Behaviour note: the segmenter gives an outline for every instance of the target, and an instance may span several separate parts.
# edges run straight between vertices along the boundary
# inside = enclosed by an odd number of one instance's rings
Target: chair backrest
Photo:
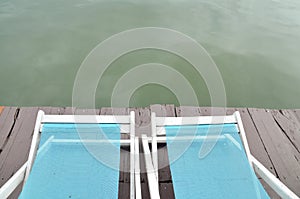
[[[144,137],[145,142],[147,140],[152,143],[152,159],[153,169],[155,172],[155,176],[159,177],[158,176],[158,168],[157,145],[158,142],[167,142],[166,131],[165,127],[170,126],[175,126],[198,125],[207,125],[230,124],[236,124],[240,138],[250,166],[271,186],[278,195],[284,198],[299,198],[270,172],[257,160],[251,154],[246,135],[243,125],[241,117],[238,111],[232,115],[224,116],[209,116],[187,117],[156,117],[155,113],[151,113],[151,125],[152,135],[151,139]],[[183,138],[187,139],[196,138],[196,137],[183,136],[181,139]],[[205,138],[209,138],[209,135],[206,135]],[[235,141],[233,138],[231,141]],[[150,192],[151,190],[150,186],[149,188]],[[230,139],[230,136],[227,138]]]
[[[58,125],[63,126],[72,126],[73,124],[79,126],[89,126],[97,124],[118,124],[121,134],[128,134],[129,139],[109,140],[98,140],[100,139],[94,140],[73,140],[55,140],[47,139],[46,143],[50,141],[53,142],[78,142],[83,143],[104,142],[113,142],[115,141],[120,143],[120,145],[130,145],[130,198],[132,199],[136,197],[141,199],[141,194],[139,174],[139,160],[137,154],[136,156],[135,148],[138,144],[138,139],[135,139],[135,116],[134,112],[131,112],[130,115],[45,115],[43,111],[39,111],[37,117],[33,136],[29,154],[27,162],[20,169],[0,190],[0,198],[4,198],[8,197],[17,186],[24,180],[24,185],[29,176],[36,157],[43,127],[44,125],[48,130]],[[45,146],[45,142],[44,144],[40,146],[39,151],[44,150]],[[137,172],[135,171],[135,167],[137,167]],[[74,126],[71,128],[75,128]]]
[[[239,112],[235,112],[233,115],[225,116],[210,116],[188,117],[156,117],[155,113],[152,113],[151,118],[151,128],[152,132],[150,137],[142,136],[142,145],[144,150],[148,181],[152,181],[152,184],[148,182],[151,198],[159,199],[158,170],[157,143],[160,142],[167,142],[165,127],[177,125],[183,126],[188,125],[206,125],[229,124],[236,124],[238,129],[239,133],[249,164],[253,167],[257,174],[261,176],[280,197],[285,198],[299,198],[270,172],[257,160],[251,155],[245,132]],[[130,145],[130,199],[136,198],[141,199],[140,169],[139,158],[139,139],[135,135],[135,115],[133,111],[128,115],[96,115],[45,115],[43,111],[39,111],[36,121],[28,161],[3,185],[0,189],[0,198],[7,198],[22,181],[26,181],[29,175],[36,156],[42,129],[45,124],[61,123],[76,124],[119,124],[121,128],[120,133],[129,134],[130,138],[120,140],[121,145]],[[150,142],[152,146],[152,151],[150,151],[149,144]],[[185,139],[190,139],[187,135]]]

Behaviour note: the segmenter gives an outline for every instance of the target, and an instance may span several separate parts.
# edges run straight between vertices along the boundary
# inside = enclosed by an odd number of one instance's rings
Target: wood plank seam
[[[289,110],[292,112],[283,112],[286,110],[277,110],[279,111],[274,110],[274,113],[278,113],[277,118],[271,113],[274,125],[273,127],[279,126],[278,127],[278,129],[282,132],[282,136],[289,138],[287,139],[285,138],[288,142],[290,144],[290,148],[295,147],[296,149],[294,152],[297,152],[294,154],[299,154],[299,146],[298,144],[298,148],[296,148],[292,141],[294,141],[291,136],[293,136],[289,130],[289,126],[284,123],[286,118],[291,123],[288,123],[293,129],[295,133],[299,133],[294,129],[299,127],[298,120],[300,124],[300,122],[299,111],[297,116],[296,111],[297,110]],[[271,165],[269,164],[268,163],[269,167],[272,165],[273,168],[277,178],[279,178],[279,174],[281,175],[280,171],[281,170],[277,171],[274,165],[274,161],[277,166],[276,167],[278,166],[278,161],[277,164],[275,159],[274,158],[274,154],[269,151],[266,150],[269,146],[264,135],[261,134],[263,128],[260,124],[256,124],[254,121],[255,118],[257,123],[260,120],[257,120],[256,115],[254,115],[250,114],[251,110],[251,108],[249,112],[249,109],[245,109],[248,113],[251,118],[252,119],[248,121],[252,121],[254,128],[253,127],[251,131],[253,131],[255,128],[258,139],[262,142],[261,150],[265,150],[266,152],[267,153],[263,156],[270,159]],[[4,136],[1,138],[9,137],[11,140],[14,133],[12,129],[17,128],[15,125],[20,116],[18,116],[19,112],[15,118],[12,117],[14,112],[18,112],[14,109],[12,113],[11,111],[10,122],[8,126],[7,124],[6,132]],[[171,180],[163,179],[165,180],[160,180],[160,184],[161,190],[164,189],[168,189],[173,187],[172,182],[172,180]],[[60,114],[58,115],[64,114],[65,110],[66,109],[71,110],[71,109],[67,108],[60,108],[60,110],[56,110],[56,109],[57,108],[49,107],[49,114]],[[126,183],[126,179],[122,179],[124,180],[119,182],[125,186],[118,187],[125,190],[119,192],[126,195],[124,198],[129,198],[129,196],[127,196],[127,186],[130,183]],[[146,114],[142,113],[149,111],[144,108],[146,110],[141,110],[136,113],[141,117],[145,117]],[[177,113],[176,108],[177,107],[173,107],[175,111],[174,112],[175,116],[180,115],[181,110],[180,109]],[[147,122],[148,121],[142,120],[141,121],[140,126],[146,126]],[[5,109],[11,107],[5,107],[5,108],[2,113],[2,117],[5,112],[6,112]],[[295,160],[296,158],[299,164],[299,159],[300,159],[298,155],[296,155]],[[165,105],[162,105],[162,109],[158,111],[163,111]],[[265,128],[269,128],[269,126],[265,124]],[[292,114],[293,112],[295,117],[290,117],[294,115]],[[286,169],[294,169],[292,168],[286,167],[288,168]],[[72,112],[77,112],[73,110],[72,108]],[[267,112],[269,110],[263,109]],[[7,136],[9,132],[10,136]],[[1,147],[0,149],[0,155],[1,153]],[[20,111],[20,108],[17,110]],[[168,109],[169,111],[172,109]],[[269,134],[269,136],[271,135],[273,134]],[[259,177],[259,179],[263,179],[261,178]],[[138,108],[135,109],[138,110]],[[273,160],[271,158],[272,156]],[[295,127],[294,125],[295,122]],[[268,132],[271,133],[273,132]],[[2,144],[3,146],[3,141]]]
[[[298,148],[292,140],[291,138],[279,122],[276,117],[274,117],[273,113],[272,116],[275,122],[278,126],[288,139],[293,147],[295,148],[298,153],[300,153],[299,149]],[[296,156],[295,158],[297,159]]]
[[[161,198],[175,199],[175,196],[173,184],[169,163],[167,147],[166,143],[162,144],[158,143],[157,155],[158,159],[158,169],[159,167],[158,174],[159,186]],[[150,110],[151,112],[155,112],[157,116],[173,117],[177,117],[176,112],[176,107],[173,105],[162,105],[158,104],[156,105],[152,105],[150,106]]]
[[[299,163],[298,159],[300,159],[299,153],[295,149],[286,136],[281,130],[276,123],[272,115],[271,110],[267,109],[249,109],[253,117],[253,119],[259,130],[266,147],[278,174],[278,178],[293,191],[297,194],[300,194],[299,189],[300,184],[299,183],[300,170]]]
[[[17,120],[19,114],[20,108],[17,108],[15,113],[14,116],[14,120],[12,125],[6,138],[3,144],[0,148],[0,155],[3,149],[4,149],[7,144],[12,133]]]
[[[259,133],[258,133],[248,112],[245,108],[237,108],[233,109],[229,110],[231,111],[227,111],[227,114],[233,114],[234,111],[239,111],[241,115],[243,122],[243,124],[246,130],[246,135],[249,143],[251,154],[253,155],[260,161],[275,175],[276,175],[272,164],[269,157],[259,136]]]
[[[130,197],[130,185],[129,160],[129,156],[130,150],[129,146],[121,146],[120,151],[120,161],[119,170],[118,197],[120,199],[129,199]],[[98,114],[101,115],[128,115],[129,113],[128,109],[126,108],[115,108],[107,107],[103,107],[99,110]],[[121,135],[121,139],[125,139],[126,138]]]
[[[12,175],[21,167],[26,160],[29,150],[32,133],[33,125],[36,118],[35,115],[39,109],[36,107],[25,107],[20,109],[16,122],[7,145],[1,154],[0,159],[1,168],[0,169],[1,179],[1,183],[6,182],[9,178]],[[20,184],[8,198],[18,198],[18,196],[21,191],[22,186]]]
[[[247,107],[247,110],[250,116],[255,128],[257,131],[260,139],[263,145],[264,149],[266,152],[269,158],[272,165],[277,178],[279,178],[278,172],[277,172],[273,162],[269,153],[268,152],[264,142],[263,143],[263,138],[262,140],[260,133],[259,135],[259,131],[256,124],[253,119],[252,115]]]
[[[286,111],[284,114],[284,110],[280,110],[275,112],[273,111],[272,110],[272,115],[275,121],[279,127],[289,140],[298,152],[299,154],[300,152],[300,135],[297,133],[300,133],[300,127],[300,123],[297,118],[292,112],[289,118],[286,114],[288,114]],[[279,118],[282,117],[282,119]],[[296,122],[295,120],[296,118]]]

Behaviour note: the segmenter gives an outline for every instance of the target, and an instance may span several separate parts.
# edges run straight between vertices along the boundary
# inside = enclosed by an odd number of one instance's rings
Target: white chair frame
[[[130,135],[130,139],[116,140],[122,145],[130,145],[130,198],[132,199],[136,198],[141,199],[141,192],[139,160],[139,152],[138,148],[139,144],[138,140],[135,136],[135,114],[132,110],[129,115],[61,115],[46,115],[41,109],[38,113],[35,125],[34,132],[31,145],[27,162],[0,188],[0,198],[7,198],[16,188],[23,180],[23,185],[24,185],[30,174],[31,169],[33,165],[37,152],[43,124],[48,123],[93,123],[114,124],[112,123],[120,124],[121,129],[121,133],[125,133]],[[78,140],[58,140],[52,139],[51,142],[78,142]],[[85,140],[82,142],[107,142],[110,140]]]
[[[142,142],[145,158],[150,195],[152,199],[159,199],[158,168],[157,143],[166,143],[166,137],[165,126],[176,125],[189,125],[212,124],[227,124],[232,123],[237,124],[239,132],[249,163],[259,176],[260,175],[277,194],[283,198],[294,199],[299,199],[299,197],[294,193],[278,179],[256,159],[252,155],[250,151],[245,132],[239,112],[235,112],[233,115],[225,116],[210,116],[188,117],[156,117],[155,113],[151,113],[151,127],[152,133],[151,137],[142,136]],[[130,145],[130,199],[142,199],[140,176],[139,149],[139,141],[137,137],[135,137],[135,113],[132,111],[129,116],[123,116],[101,115],[97,116],[93,115],[45,115],[44,111],[39,111],[37,116],[30,150],[28,160],[24,164],[0,189],[0,198],[7,198],[22,181],[25,183],[29,175],[36,156],[41,131],[44,123],[116,123],[121,125],[121,133],[126,133],[130,135],[130,139],[124,140],[120,140],[121,145]],[[192,138],[194,139],[216,139],[216,137],[210,136],[212,137],[206,136],[198,136]],[[152,152],[150,152],[149,143],[152,143]],[[188,135],[182,138],[185,139],[192,139]],[[85,140],[85,142],[94,142],[94,140]],[[98,140],[95,142],[102,142],[102,140]],[[52,141],[59,141],[59,140],[51,140]],[[67,140],[60,140],[62,142]]]
[[[299,199],[299,197],[294,193],[267,169],[251,154],[247,139],[245,132],[240,114],[237,110],[233,115],[223,116],[209,116],[187,117],[156,117],[155,113],[151,113],[151,124],[152,136],[150,139],[143,135],[143,144],[145,155],[147,174],[156,173],[150,177],[156,177],[156,185],[150,184],[149,182],[149,188],[150,194],[152,199],[157,199],[160,197],[156,195],[159,194],[158,185],[158,164],[157,147],[157,143],[166,143],[166,135],[165,126],[180,125],[188,125],[221,124],[236,124],[238,128],[240,137],[242,141],[246,154],[249,163],[259,176],[263,178],[266,183],[281,197],[284,199]],[[183,136],[179,138],[183,139],[220,139],[220,136],[206,135],[208,136]],[[146,159],[149,159],[147,150],[149,150],[148,144],[152,142],[152,162],[147,161]],[[227,138],[234,142],[231,138],[227,136]],[[226,135],[222,136],[226,138]],[[149,181],[149,175],[148,178]]]

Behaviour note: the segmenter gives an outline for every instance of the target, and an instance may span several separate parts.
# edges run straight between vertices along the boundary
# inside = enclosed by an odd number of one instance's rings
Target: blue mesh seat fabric
[[[117,124],[50,124],[44,124],[41,135],[39,147],[35,161],[28,179],[19,197],[22,199],[58,199],[101,198],[112,198],[116,199],[118,196],[118,186],[119,172],[118,168],[120,159],[120,142],[111,143],[107,142],[102,143],[98,142],[83,143],[79,140],[94,140],[92,141],[112,139],[113,140],[120,140],[120,130]],[[100,160],[106,159],[106,162]]]
[[[265,199],[269,197],[250,166],[243,147],[237,128],[236,124],[226,124],[222,125],[209,125],[187,126],[166,126],[167,143],[169,159],[171,162],[170,166],[176,199],[183,199],[187,198],[192,199],[196,198],[215,199],[219,198],[238,199],[248,199],[261,198]],[[206,146],[212,146],[211,151],[206,155],[202,157],[200,154],[200,148],[204,143],[204,139],[191,139],[183,140],[179,137],[186,136],[196,136],[217,135],[221,137],[217,139],[206,140]]]

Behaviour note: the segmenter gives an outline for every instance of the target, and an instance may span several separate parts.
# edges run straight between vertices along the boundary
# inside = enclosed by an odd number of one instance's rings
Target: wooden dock
[[[231,114],[237,110],[240,112],[245,129],[251,152],[258,160],[294,192],[300,197],[300,110],[274,110],[250,108],[227,108],[227,114]],[[0,107],[0,188],[23,164],[27,160],[36,118],[38,110],[44,110],[46,114],[91,114],[95,110],[58,107]],[[95,114],[108,115],[113,114],[118,115],[127,114],[134,109],[136,116],[136,134],[150,133],[150,112],[156,112],[157,116],[188,116],[211,115],[213,108],[216,116],[221,108],[201,107],[175,107],[172,105],[151,105],[150,107],[144,108],[105,108],[97,109]],[[161,198],[166,198],[170,199],[175,198],[169,166],[159,170],[159,182]],[[119,181],[119,198],[129,198],[129,173],[125,172],[120,172]],[[167,149],[165,144],[159,144],[159,163],[164,165],[168,160]],[[143,198],[150,198],[149,193],[146,174],[142,172],[141,177]],[[121,149],[121,155],[120,166],[125,171],[129,170],[129,157]],[[279,198],[264,181],[260,179],[269,194],[272,198]],[[21,190],[20,185],[9,198],[17,198]],[[141,156],[141,170],[145,172],[145,164]]]

